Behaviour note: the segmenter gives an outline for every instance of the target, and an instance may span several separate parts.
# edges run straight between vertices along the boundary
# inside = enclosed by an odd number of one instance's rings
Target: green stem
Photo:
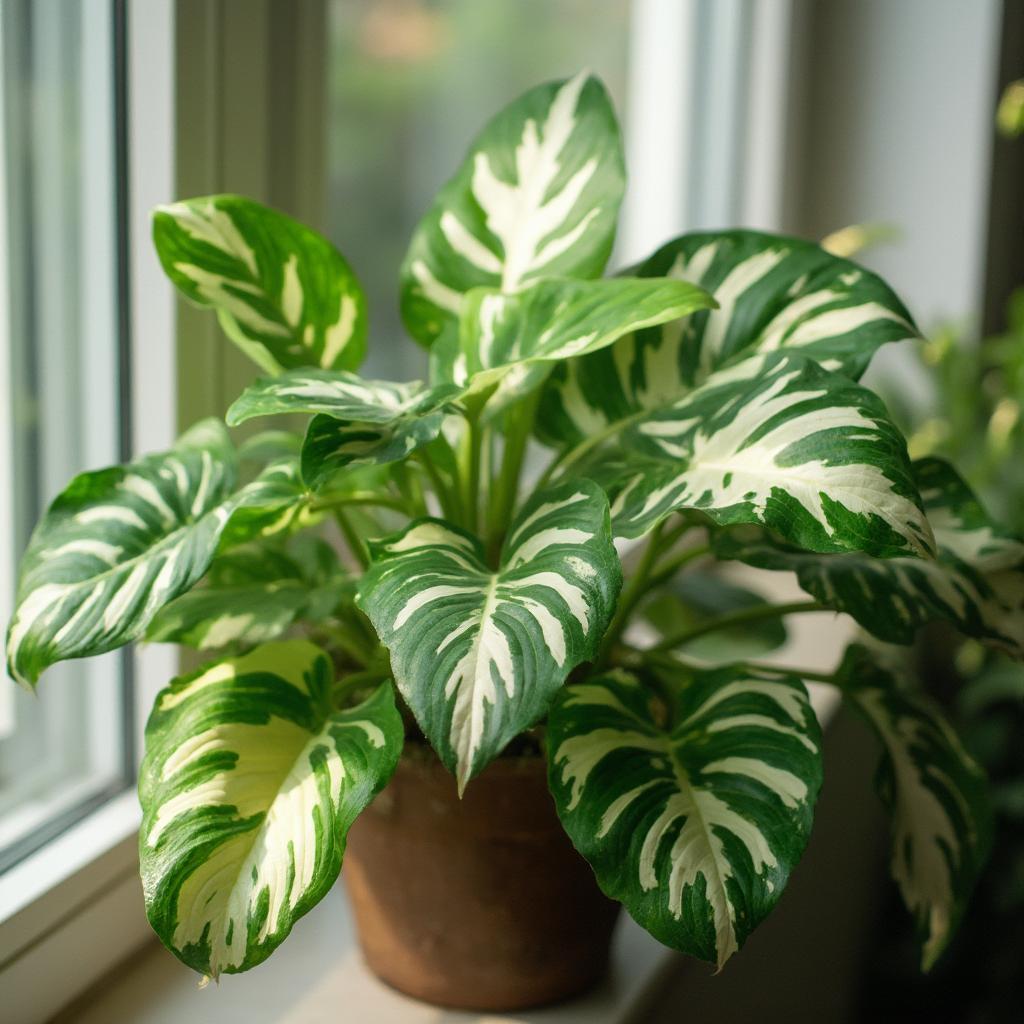
[[[490,496],[487,518],[487,544],[490,557],[497,558],[517,502],[522,468],[532,431],[540,398],[540,388],[526,397],[520,404],[509,409],[506,415],[506,426],[500,473]]]
[[[410,513],[407,502],[391,496],[368,492],[350,492],[345,494],[323,496],[308,505],[311,512],[338,510],[346,506],[369,506],[386,508],[406,514]]]
[[[538,489],[545,484],[556,475],[562,475],[592,449],[629,426],[649,415],[649,410],[640,410],[635,413],[618,420],[601,430],[589,435],[574,447],[563,451],[549,464],[537,485]]]
[[[441,508],[442,515],[446,518],[460,521],[462,516],[461,511],[461,505],[457,491],[449,488],[428,453],[421,450],[416,453],[419,462],[424,469],[430,481]]]
[[[369,565],[369,555],[366,547],[343,508],[335,508],[334,515],[348,547],[353,556],[364,571]]]
[[[663,548],[662,537],[666,520],[662,520],[653,530],[647,545],[635,570],[620,595],[615,613],[602,641],[597,660],[598,665],[603,665],[626,626],[633,610],[644,593],[648,576]]]
[[[475,418],[471,418],[466,420],[466,430],[460,445],[459,460],[461,480],[463,487],[463,524],[472,534],[478,531],[478,517],[480,486],[480,471],[482,440],[482,432]]]
[[[652,653],[671,650],[705,635],[716,631],[767,619],[798,613],[830,611],[813,601],[800,601],[780,604],[766,604],[744,609],[712,619],[697,626],[686,629],[665,637],[649,649]]]
[[[706,544],[684,549],[676,555],[659,564],[651,574],[648,581],[647,590],[652,590],[673,578],[681,568],[693,561],[710,553],[710,545]]]

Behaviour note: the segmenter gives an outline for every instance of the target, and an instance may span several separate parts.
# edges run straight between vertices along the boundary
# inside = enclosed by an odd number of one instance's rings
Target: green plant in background
[[[393,772],[403,741],[425,736],[463,789],[516,737],[528,732],[545,748],[557,813],[604,888],[661,941],[722,966],[776,903],[807,841],[821,776],[821,735],[804,680],[831,682],[874,728],[884,749],[880,791],[893,817],[893,872],[917,924],[927,968],[950,939],[987,852],[990,826],[984,779],[934,705],[910,694],[859,645],[832,676],[746,660],[784,639],[783,617],[794,612],[841,610],[883,638],[909,642],[920,623],[946,618],[966,634],[1020,655],[1023,544],[992,522],[949,463],[913,460],[881,401],[857,381],[879,345],[917,334],[903,305],[878,277],[807,242],[744,230],[682,235],[624,275],[603,279],[625,178],[618,126],[602,85],[585,75],[531,90],[487,124],[415,233],[401,272],[401,307],[410,335],[431,351],[428,384],[365,380],[356,375],[367,335],[362,293],[346,262],[313,232],[246,199],[214,195],[157,210],[154,236],[165,270],[189,298],[216,311],[227,333],[265,371],[228,410],[227,424],[297,412],[311,417],[304,437],[271,431],[235,450],[222,422],[198,423],[169,451],[75,478],[42,519],[25,555],[7,649],[11,675],[32,686],[46,666],[147,638],[217,649],[216,659],[159,694],[147,727],[140,848],[147,913],[162,941],[186,963],[208,976],[244,970],[264,960],[336,879],[350,823]],[[776,606],[689,572],[711,556],[796,572],[808,600]],[[625,582],[614,541],[640,539]],[[629,626],[646,618],[660,637],[644,647]],[[531,447],[547,453],[535,480],[523,471]],[[327,524],[337,524],[344,545],[324,542]]]

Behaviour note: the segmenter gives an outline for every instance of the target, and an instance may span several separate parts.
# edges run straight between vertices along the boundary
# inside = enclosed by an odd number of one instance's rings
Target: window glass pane
[[[398,311],[398,270],[412,231],[442,183],[456,170],[473,136],[491,115],[520,93],[537,84],[590,68],[604,80],[621,112],[623,108],[632,2],[617,0],[596,4],[588,0],[519,0],[515,3],[483,3],[471,0],[332,0],[329,13],[328,162],[328,232],[355,267],[368,293],[373,341],[364,373],[393,379],[424,374],[425,357],[413,344],[396,344],[403,332]]]
[[[117,246],[113,20],[110,0],[4,0],[0,6],[0,115],[0,429],[0,612],[5,623],[11,610],[17,561],[40,514],[76,472],[118,461],[122,452],[117,315]],[[124,656],[116,653],[101,658],[57,665],[43,676],[39,697],[18,689],[6,679],[0,690],[0,866],[124,783],[128,752],[124,740]]]

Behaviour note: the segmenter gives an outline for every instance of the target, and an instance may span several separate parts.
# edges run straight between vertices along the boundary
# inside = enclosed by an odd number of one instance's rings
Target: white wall
[[[975,319],[980,307],[1001,3],[997,0],[821,0],[808,6],[807,75],[800,100],[804,107],[804,164],[792,213],[794,230],[815,238],[850,223],[887,221],[901,228],[902,238],[872,251],[863,258],[893,284],[925,330],[939,318]]]

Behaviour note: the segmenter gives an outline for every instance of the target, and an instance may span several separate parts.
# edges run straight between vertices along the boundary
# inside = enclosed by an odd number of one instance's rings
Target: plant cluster
[[[157,210],[153,236],[166,273],[189,300],[215,310],[225,331],[265,372],[229,408],[226,423],[297,414],[310,417],[304,435],[271,430],[235,449],[221,421],[198,423],[168,451],[75,478],[41,520],[25,555],[7,649],[11,674],[32,686],[46,666],[148,638],[215,650],[215,660],[169,684],[154,702],[139,785],[144,817],[139,844],[147,913],[161,940],[188,965],[213,977],[261,963],[336,880],[350,823],[391,776],[406,736],[423,735],[463,789],[518,735],[535,728],[548,758],[550,788],[563,825],[604,889],[662,942],[722,966],[774,906],[807,842],[822,775],[822,736],[804,682],[833,683],[873,727],[883,747],[880,793],[892,816],[892,870],[919,930],[927,967],[948,943],[987,851],[990,825],[985,780],[937,709],[909,691],[860,644],[828,676],[748,659],[784,638],[783,616],[813,610],[845,612],[881,640],[908,644],[922,623],[944,618],[968,635],[1021,654],[1024,545],[992,522],[955,470],[937,458],[914,461],[881,400],[857,382],[878,346],[917,335],[908,311],[877,276],[806,241],[741,230],[682,235],[624,274],[603,279],[625,183],[621,139],[609,98],[596,79],[583,75],[529,91],[490,121],[416,230],[401,272],[401,311],[411,337],[430,350],[428,384],[360,379],[367,329],[364,297],[349,265],[327,240],[279,213],[233,195],[187,200]],[[808,600],[776,606],[700,575],[699,564],[716,558],[795,574]],[[637,542],[625,585],[616,543]],[[642,643],[634,626],[642,619],[659,637]],[[345,549],[324,539],[329,523],[338,525]]]

